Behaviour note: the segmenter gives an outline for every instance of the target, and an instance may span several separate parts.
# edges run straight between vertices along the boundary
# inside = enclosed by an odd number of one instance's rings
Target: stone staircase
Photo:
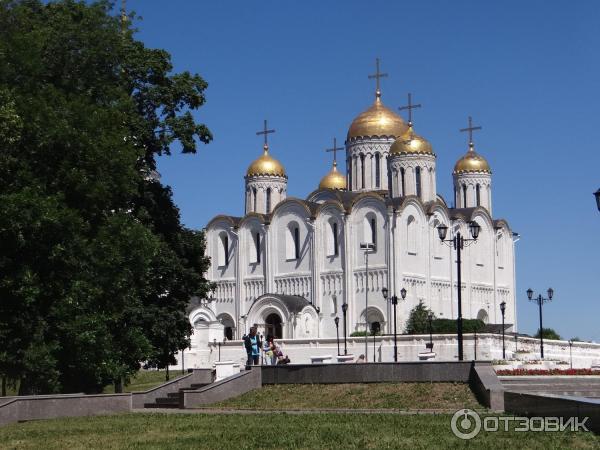
[[[175,409],[179,408],[181,394],[183,390],[196,390],[208,385],[208,383],[203,384],[199,383],[194,383],[186,387],[180,388],[176,391],[167,393],[167,397],[162,397],[156,398],[154,402],[150,403],[144,403],[144,408],[164,408]]]
[[[593,376],[499,376],[498,378],[506,390],[519,393],[540,394],[549,394],[582,397],[600,399],[600,376],[591,375]]]

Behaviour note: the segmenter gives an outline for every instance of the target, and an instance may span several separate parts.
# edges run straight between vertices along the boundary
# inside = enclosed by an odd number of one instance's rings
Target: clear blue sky
[[[342,142],[352,119],[372,102],[374,85],[366,76],[374,71],[374,59],[379,56],[389,77],[382,82],[384,104],[394,108],[405,103],[409,90],[424,107],[416,112],[416,130],[431,141],[438,156],[438,190],[447,200],[452,196],[451,172],[454,162],[466,151],[465,136],[456,130],[465,126],[469,113],[484,129],[476,135],[477,148],[492,165],[494,217],[505,218],[522,237],[516,245],[519,331],[534,333],[538,325],[537,307],[527,301],[525,291],[530,286],[536,291],[555,288],[555,300],[545,307],[544,323],[568,339],[575,336],[600,342],[600,218],[591,193],[600,187],[600,1],[467,1],[387,2],[381,1],[219,2],[128,0],[127,6],[141,16],[139,38],[149,46],[163,48],[171,53],[175,69],[197,72],[209,82],[206,106],[196,115],[214,132],[214,141],[194,155],[173,155],[158,162],[164,183],[171,185],[185,225],[201,229],[216,213],[243,214],[243,176],[249,163],[261,152],[261,139],[255,135],[265,117],[278,132],[271,136],[272,154],[285,164],[289,177],[289,196],[306,197],[330,166],[330,155],[323,152],[335,135]]]

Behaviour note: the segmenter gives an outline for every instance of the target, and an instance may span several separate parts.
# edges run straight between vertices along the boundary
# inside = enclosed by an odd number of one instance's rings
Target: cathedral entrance
[[[282,331],[282,320],[279,315],[275,313],[271,313],[266,317],[265,322],[265,331],[266,335],[271,335],[277,339],[281,339],[283,334]]]

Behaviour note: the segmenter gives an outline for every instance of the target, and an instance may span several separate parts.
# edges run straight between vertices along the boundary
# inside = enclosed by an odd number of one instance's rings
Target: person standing
[[[245,347],[247,355],[247,361],[246,365],[248,369],[250,366],[259,364],[260,356],[260,351],[262,344],[259,337],[257,333],[256,327],[251,327],[249,334],[245,337],[244,342]]]

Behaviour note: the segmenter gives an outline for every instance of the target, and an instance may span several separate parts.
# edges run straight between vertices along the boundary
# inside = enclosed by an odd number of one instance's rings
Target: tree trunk
[[[167,363],[166,368],[166,381],[169,381],[170,377],[169,379],[169,366]]]
[[[3,376],[2,379],[1,388],[2,392],[1,394],[3,397],[6,396],[7,392],[7,382],[6,377]]]
[[[120,377],[118,379],[114,381],[114,387],[115,393],[122,393],[123,391],[123,379],[124,378]]]

